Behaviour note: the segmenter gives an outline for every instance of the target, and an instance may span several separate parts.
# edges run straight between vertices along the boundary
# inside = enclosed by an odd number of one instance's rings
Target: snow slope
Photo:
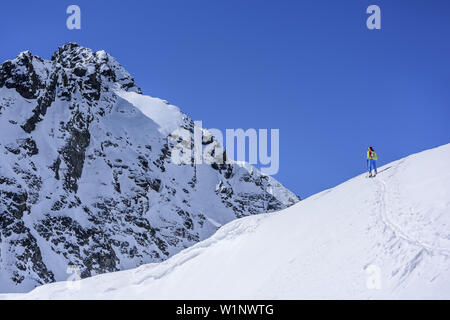
[[[162,263],[144,265],[136,269],[101,275],[75,282],[60,282],[39,287],[25,295],[6,295],[1,298],[48,299],[276,299],[328,298],[333,299],[379,298],[386,299],[450,299],[450,171],[446,168],[450,157],[450,143],[441,147],[413,155],[380,168],[377,178],[368,179],[360,175],[332,189],[324,191],[280,212],[241,218],[222,227],[214,236],[183,251]]]

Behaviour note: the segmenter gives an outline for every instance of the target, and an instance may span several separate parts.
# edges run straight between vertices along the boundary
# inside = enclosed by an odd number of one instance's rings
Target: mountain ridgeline
[[[67,279],[74,272],[83,278],[103,273],[133,268],[146,263],[163,261],[174,254],[212,235],[221,225],[241,217],[284,209],[298,202],[299,198],[269,176],[264,175],[251,166],[230,161],[221,165],[201,164],[176,164],[171,161],[171,154],[178,141],[170,138],[171,132],[179,128],[194,132],[194,122],[177,108],[162,100],[143,95],[131,76],[113,57],[103,51],[94,52],[75,43],[68,43],[57,50],[49,61],[33,55],[28,51],[20,53],[15,59],[4,62],[0,67],[0,292],[25,292],[43,284]],[[204,129],[203,144],[218,144]]]

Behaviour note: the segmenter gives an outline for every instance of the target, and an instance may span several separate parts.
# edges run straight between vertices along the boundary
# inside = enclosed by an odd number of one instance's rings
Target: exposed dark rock
[[[37,107],[33,110],[33,114],[31,118],[30,117],[22,127],[25,132],[30,133],[36,128],[36,124],[42,120],[42,116],[46,116],[47,109],[52,103],[55,99],[56,88],[57,80],[57,76],[55,72],[51,77],[50,82],[44,95],[41,96],[37,99],[38,103]]]
[[[0,87],[5,86],[10,89],[13,88],[23,97],[27,99],[36,99],[39,95],[39,90],[45,87],[45,85],[36,73],[32,63],[36,57],[32,56],[29,51],[22,53],[15,59],[18,60],[14,63],[11,61],[7,61],[0,66]]]

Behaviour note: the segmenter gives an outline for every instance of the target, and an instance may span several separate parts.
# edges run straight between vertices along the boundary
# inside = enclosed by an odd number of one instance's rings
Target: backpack
[[[368,159],[377,160],[377,153],[374,151],[368,151]]]

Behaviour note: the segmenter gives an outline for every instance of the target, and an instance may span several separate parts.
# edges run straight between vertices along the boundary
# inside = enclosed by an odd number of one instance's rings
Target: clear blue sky
[[[0,25],[0,61],[13,58],[21,51],[29,49],[32,53],[48,59],[59,46],[71,40],[95,50],[106,49],[133,75],[145,94],[163,98],[178,106],[195,120],[202,120],[205,128],[280,128],[280,172],[275,177],[296,193],[304,197],[338,184],[366,170],[365,152],[368,145],[373,145],[378,152],[380,165],[415,152],[450,142],[450,0],[370,0],[306,0],[232,0],[66,1],[42,0],[36,1],[2,1]],[[65,28],[66,9],[69,4],[78,4],[82,11],[82,31],[70,31]],[[382,15],[382,30],[372,32],[366,28],[366,8],[371,4],[380,5]]]

